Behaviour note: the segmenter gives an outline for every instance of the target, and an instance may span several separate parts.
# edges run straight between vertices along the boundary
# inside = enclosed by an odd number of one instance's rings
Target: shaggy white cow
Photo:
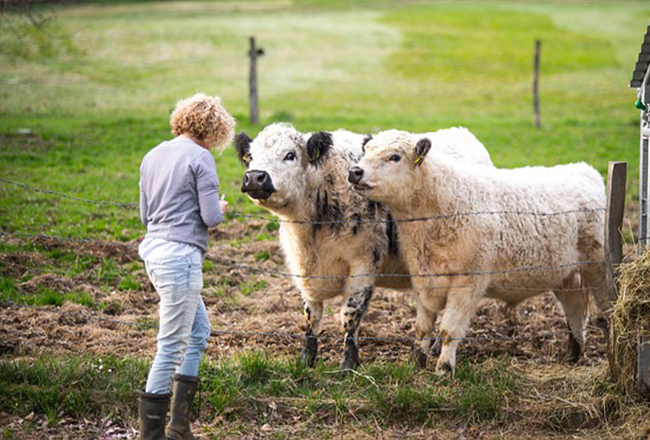
[[[306,321],[306,340],[302,359],[311,366],[317,357],[317,338],[320,329],[324,300],[344,295],[341,319],[345,335],[342,368],[355,368],[358,364],[357,337],[361,320],[367,309],[375,286],[403,289],[411,287],[407,269],[400,254],[396,230],[390,214],[383,206],[367,199],[353,190],[347,179],[349,168],[358,162],[363,154],[363,144],[369,137],[341,130],[331,133],[302,134],[289,125],[275,124],[266,127],[253,141],[244,133],[238,135],[235,144],[240,160],[249,168],[245,174],[242,189],[257,205],[279,216],[281,221],[280,240],[287,266],[291,272],[302,276],[294,280],[302,296]],[[480,142],[465,129],[448,129],[428,135],[439,140],[439,150],[463,160],[491,165],[490,157]],[[370,275],[377,273],[402,275],[394,277],[377,277]]]
[[[596,170],[584,163],[558,166],[550,168],[532,167],[511,170],[472,165],[436,151],[436,140],[393,130],[378,134],[365,145],[365,157],[350,171],[349,180],[360,194],[387,206],[394,217],[403,246],[402,250],[411,274],[417,301],[416,337],[420,340],[421,356],[426,356],[437,314],[444,309],[440,323],[440,332],[443,342],[436,369],[452,375],[455,364],[456,347],[465,334],[480,299],[484,297],[497,298],[513,304],[540,293],[553,290],[564,309],[571,332],[571,344],[580,352],[584,348],[589,296],[587,290],[572,291],[582,283],[592,291],[601,309],[608,306],[605,288],[604,251],[604,220],[605,190],[602,178]],[[405,222],[401,219],[441,216],[427,221]],[[512,212],[545,213],[566,212],[556,215],[515,214]],[[445,215],[447,214],[497,212],[501,214]]]

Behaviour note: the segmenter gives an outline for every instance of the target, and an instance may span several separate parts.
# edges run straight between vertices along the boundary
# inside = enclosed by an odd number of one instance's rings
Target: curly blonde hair
[[[236,122],[223,106],[219,97],[210,97],[200,92],[191,97],[178,101],[170,117],[171,132],[176,136],[187,134],[199,141],[209,148],[216,148],[221,151],[232,141]]]

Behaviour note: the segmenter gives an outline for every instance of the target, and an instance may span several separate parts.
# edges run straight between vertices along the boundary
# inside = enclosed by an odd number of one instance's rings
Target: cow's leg
[[[317,338],[319,334],[323,312],[323,301],[313,301],[303,298],[303,305],[306,322],[305,339],[305,343],[301,359],[304,364],[310,367],[314,366],[317,358],[318,346],[318,342]]]
[[[418,366],[422,368],[426,366],[428,351],[432,349],[432,333],[436,325],[436,319],[445,306],[448,290],[451,285],[451,278],[445,277],[423,278],[417,277],[412,280],[414,288],[414,294],[416,301],[417,311],[415,328],[416,338],[416,344],[410,359]],[[433,349],[440,351],[442,343],[439,337],[437,337]],[[433,270],[429,270],[423,269],[423,273],[436,272]]]
[[[435,327],[437,313],[428,310],[422,303],[418,295],[415,295],[416,303],[416,320],[415,325],[416,343],[411,356],[411,360],[418,368],[426,368],[428,353],[430,349],[432,340],[431,336]]]
[[[517,313],[516,308],[517,304],[513,303],[506,303],[505,314],[508,326],[508,336],[513,337],[517,335]]]
[[[354,369],[359,365],[358,342],[358,335],[361,321],[367,311],[374,289],[374,280],[372,277],[360,276],[354,276],[370,272],[364,268],[357,268],[357,270],[352,270],[346,284],[346,290],[349,292],[345,299],[341,312],[341,320],[344,333],[344,353],[341,365],[341,370]]]
[[[441,353],[438,359],[436,367],[436,371],[452,378],[456,363],[456,353],[457,347],[460,341],[465,335],[471,320],[475,312],[479,301],[483,296],[487,282],[482,282],[478,285],[475,284],[477,280],[469,280],[464,277],[453,278],[447,297],[447,301],[440,325],[440,333],[442,341]],[[477,287],[467,287],[473,285]]]
[[[598,327],[602,329],[607,337],[609,336],[609,312],[612,305],[606,279],[605,265],[595,264],[582,266],[580,270],[582,278],[582,284],[592,294],[598,309],[598,311],[593,321]],[[591,259],[598,259],[596,258],[588,258]]]
[[[584,351],[586,339],[586,328],[589,305],[589,291],[586,289],[581,289],[581,280],[579,272],[574,272],[565,279],[564,278],[562,288],[554,291],[555,296],[557,297],[564,311],[570,331],[567,357],[570,362],[577,362]]]

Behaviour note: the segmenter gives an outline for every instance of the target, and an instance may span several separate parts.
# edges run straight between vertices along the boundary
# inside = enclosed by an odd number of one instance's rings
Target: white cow
[[[273,124],[265,128],[253,141],[243,132],[236,137],[235,146],[240,159],[248,169],[245,174],[242,189],[257,205],[277,215],[281,219],[280,240],[288,269],[301,277],[294,280],[302,296],[306,321],[306,341],[302,359],[311,366],[317,357],[317,342],[323,311],[323,301],[344,295],[345,299],[341,311],[342,326],[345,333],[344,354],[341,366],[345,369],[357,367],[358,363],[357,339],[361,320],[367,310],[375,286],[403,289],[411,287],[408,272],[401,255],[397,232],[390,213],[385,207],[354,191],[347,179],[349,168],[356,164],[363,154],[363,144],[369,137],[342,130],[304,135],[287,124]],[[480,142],[465,129],[449,129],[428,135],[440,139],[440,150],[464,160],[491,165],[490,157]],[[391,277],[376,277],[377,273],[399,275]]]
[[[602,310],[608,307],[605,285],[604,256],[604,220],[605,190],[602,177],[595,169],[583,163],[551,167],[529,167],[511,170],[472,165],[436,151],[437,139],[393,130],[378,134],[365,145],[365,157],[350,170],[349,180],[360,194],[388,207],[394,217],[417,298],[416,337],[421,340],[422,355],[426,356],[437,315],[444,309],[440,323],[442,346],[436,369],[452,375],[455,364],[455,354],[459,339],[464,337],[479,301],[484,297],[497,298],[513,304],[540,293],[553,291],[563,306],[572,333],[570,338],[573,349],[578,354],[583,351],[590,289]],[[439,218],[421,222],[400,222],[400,220],[435,216]],[[580,290],[581,282],[587,289]]]

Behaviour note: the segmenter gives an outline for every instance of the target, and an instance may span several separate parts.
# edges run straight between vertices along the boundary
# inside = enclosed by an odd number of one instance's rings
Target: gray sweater
[[[169,141],[163,142],[145,155],[140,168],[140,213],[143,224],[147,226],[146,238],[158,238],[195,245],[206,253],[208,241],[208,227],[212,227],[222,222],[223,218],[218,191],[219,185],[214,159],[210,152],[187,138],[181,136]]]

